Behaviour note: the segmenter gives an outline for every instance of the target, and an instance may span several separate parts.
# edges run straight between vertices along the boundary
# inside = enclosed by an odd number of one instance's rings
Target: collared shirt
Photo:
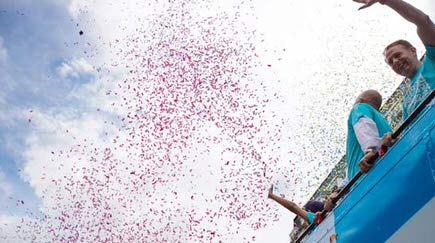
[[[403,111],[404,109],[404,119],[407,119],[409,116],[423,101],[435,88],[435,46],[426,46],[426,56],[424,60],[422,65],[410,83],[407,91],[404,96]]]
[[[346,160],[348,167],[348,179],[350,180],[360,171],[359,166],[359,162],[364,156],[368,148],[380,148],[382,138],[388,133],[392,133],[392,130],[387,120],[383,117],[381,113],[368,104],[362,103],[354,106],[349,116],[348,123],[348,129],[346,153]]]

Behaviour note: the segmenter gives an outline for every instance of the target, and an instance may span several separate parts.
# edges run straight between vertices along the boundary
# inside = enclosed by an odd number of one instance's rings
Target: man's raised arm
[[[384,4],[388,6],[394,10],[407,20],[412,23],[414,23],[417,27],[417,32],[419,36],[423,43],[423,44],[431,46],[435,46],[435,25],[425,13],[406,2],[401,0],[352,0],[359,3],[362,3],[366,4],[359,9],[367,8],[377,2]]]

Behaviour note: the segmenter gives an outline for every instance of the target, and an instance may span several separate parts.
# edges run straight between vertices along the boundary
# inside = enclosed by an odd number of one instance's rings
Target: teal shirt
[[[404,119],[407,119],[409,116],[423,101],[435,88],[435,46],[426,46],[426,56],[424,60],[422,65],[412,80],[408,89],[404,97],[403,109],[404,111]]]
[[[307,216],[308,218],[309,224],[313,224],[315,219],[315,214],[310,212],[307,212]]]
[[[382,115],[382,114],[375,109],[369,104],[362,103],[354,106],[350,114],[348,121],[348,132],[347,139],[346,156],[346,160],[348,167],[348,179],[350,180],[360,171],[359,166],[359,161],[365,156],[358,141],[354,130],[354,126],[362,117],[366,117],[374,121],[377,127],[379,133],[379,137],[382,138],[385,134],[393,132],[388,122]]]

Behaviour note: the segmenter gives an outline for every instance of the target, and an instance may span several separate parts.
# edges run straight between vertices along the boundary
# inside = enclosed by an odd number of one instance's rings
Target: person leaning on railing
[[[348,165],[348,179],[351,180],[360,170],[363,174],[367,172],[373,167],[376,156],[382,145],[382,139],[387,135],[391,134],[392,130],[388,122],[379,111],[382,101],[382,97],[376,90],[366,90],[357,97],[355,104],[350,113],[348,120],[348,127],[346,153],[346,161]]]
[[[407,41],[403,40],[399,40],[392,43],[387,46],[384,51],[385,60],[394,72],[411,80],[410,86],[405,94],[403,106],[404,114],[404,121],[410,115],[435,88],[435,25],[425,13],[402,0],[355,0],[353,1],[366,4],[359,9],[368,7],[378,2],[393,9],[404,18],[417,26],[417,33],[426,48],[426,56],[423,61],[419,60],[416,53],[416,48]]]
[[[313,201],[308,202],[303,208],[299,207],[298,205],[293,202],[278,196],[273,193],[273,186],[272,184],[268,192],[268,198],[272,199],[290,211],[303,219],[306,223],[311,224],[315,222],[316,218],[316,213],[321,212],[325,209],[330,211],[333,207],[332,202],[332,198],[336,197],[338,193],[333,193],[325,202]],[[300,227],[299,225],[296,226]]]

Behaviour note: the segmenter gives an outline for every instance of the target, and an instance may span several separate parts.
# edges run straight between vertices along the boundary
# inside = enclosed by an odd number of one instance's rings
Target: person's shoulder
[[[435,52],[435,46],[427,45],[425,45],[426,51],[429,52]]]
[[[360,118],[365,117],[372,119],[380,114],[376,109],[369,104],[364,103],[360,103],[360,104],[355,105],[352,110],[349,117],[350,122],[354,125],[355,123],[359,121]]]
[[[435,62],[435,46],[425,45],[426,52],[425,54],[424,61],[429,59],[433,62]]]
[[[363,103],[355,104],[351,111],[348,119],[349,125],[354,125],[358,122],[361,117],[365,117],[366,116],[371,117],[372,115],[372,113],[371,106],[367,104]]]
[[[372,106],[366,103],[361,103],[357,104],[353,107],[352,112],[367,111],[375,110]]]
[[[315,219],[316,214],[315,216],[315,214],[311,212],[307,212],[307,217],[310,224],[314,223]]]

